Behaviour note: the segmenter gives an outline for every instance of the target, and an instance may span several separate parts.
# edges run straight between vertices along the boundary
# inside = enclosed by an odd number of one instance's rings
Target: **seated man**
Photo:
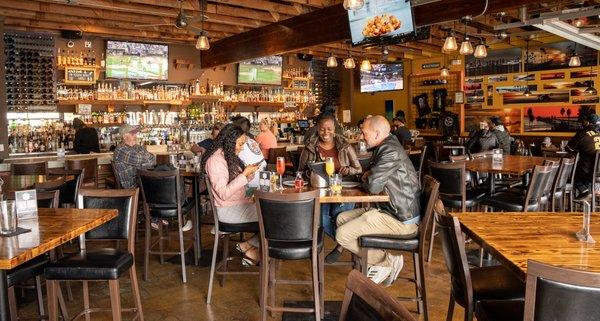
[[[137,170],[140,169],[152,168],[156,163],[156,159],[154,155],[149,152],[142,146],[136,143],[136,135],[140,128],[126,124],[119,128],[119,133],[122,137],[122,143],[115,148],[113,155],[115,170],[119,177],[114,179],[119,179],[121,186],[125,189],[137,187]]]
[[[591,114],[582,120],[582,124],[583,128],[576,133],[567,144],[566,149],[572,152],[579,152],[579,159],[575,173],[574,187],[579,191],[577,198],[583,198],[588,196],[591,192],[595,158],[596,151],[600,150],[600,132],[598,127],[600,122],[600,117],[595,114]]]
[[[362,208],[341,213],[337,219],[338,228],[336,238],[338,243],[355,254],[359,254],[358,238],[363,235],[378,234],[411,235],[417,232],[420,217],[419,190],[419,182],[417,173],[408,156],[399,142],[390,132],[390,126],[387,120],[381,116],[375,116],[366,119],[362,126],[361,131],[367,144],[373,151],[370,170],[365,172],[363,176],[363,188],[371,194],[379,194],[384,191],[390,196],[390,201],[386,203],[377,203],[374,209]],[[381,250],[371,250],[368,255],[369,275],[374,282],[379,283],[385,281],[384,285],[391,285],[398,275],[403,266],[403,257],[389,254]]]

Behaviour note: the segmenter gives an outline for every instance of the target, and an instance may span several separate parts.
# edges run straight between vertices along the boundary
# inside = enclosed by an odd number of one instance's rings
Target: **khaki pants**
[[[376,234],[382,234],[405,235],[414,234],[418,228],[418,224],[412,224],[406,225],[390,215],[379,211],[378,209],[371,209],[361,208],[340,213],[337,218],[337,225],[336,240],[339,244],[353,253],[359,255],[359,251],[358,238],[363,235]],[[391,262],[385,251],[381,250],[369,250],[368,265],[391,266]]]

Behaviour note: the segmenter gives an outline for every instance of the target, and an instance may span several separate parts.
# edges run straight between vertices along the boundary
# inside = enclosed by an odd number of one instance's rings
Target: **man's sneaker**
[[[151,224],[150,224],[152,229],[157,230],[159,229],[160,225],[161,224],[168,227],[169,223],[167,220],[156,218],[151,218]]]
[[[389,275],[385,280],[383,283],[384,286],[389,286],[393,284],[393,283],[397,278],[399,274],[403,267],[403,256],[401,255],[395,256],[397,255],[390,255],[389,254],[392,265],[391,271]]]
[[[391,273],[391,269],[390,267],[386,267],[373,265],[373,266],[369,267],[367,274],[367,277],[372,281],[377,284],[379,284],[385,280],[390,274]]]
[[[193,225],[191,220],[187,220],[185,224],[182,228],[183,233],[184,232],[188,231],[192,229]]]

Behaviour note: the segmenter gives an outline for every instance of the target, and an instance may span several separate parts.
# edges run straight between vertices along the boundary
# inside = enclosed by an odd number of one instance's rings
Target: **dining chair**
[[[352,270],[347,277],[345,293],[341,308],[339,321],[366,320],[407,321],[417,321],[406,308],[383,289],[356,270]]]
[[[193,227],[192,230],[192,235],[196,235],[194,229],[198,227],[194,211],[195,202],[193,198],[186,197],[183,184],[178,169],[161,171],[155,170],[145,170],[139,169],[137,173],[138,185],[141,192],[143,203],[143,210],[145,218],[144,274],[144,280],[148,280],[149,264],[149,259],[150,255],[158,255],[160,258],[160,263],[164,265],[164,255],[179,255],[181,260],[181,270],[183,283],[187,283],[187,277],[185,259],[185,254],[189,247],[187,249],[184,242],[189,239],[184,237],[183,225],[185,224],[183,216],[187,214],[192,216]],[[163,224],[163,219],[173,221],[177,228],[178,233],[179,251],[165,251],[164,247],[169,245],[169,228]],[[158,237],[153,243],[152,236],[151,218],[159,218],[158,231]],[[197,263],[197,252],[194,251],[194,259]],[[165,227],[167,235],[163,235]],[[196,243],[194,238],[193,246],[195,247]],[[158,250],[153,249],[158,245]]]
[[[427,307],[426,282],[424,268],[424,261],[428,231],[432,229],[435,202],[438,200],[438,194],[440,183],[429,175],[425,175],[423,185],[420,197],[421,221],[416,235],[386,235],[382,234],[372,235],[364,235],[359,237],[360,260],[362,272],[366,277],[368,269],[368,254],[370,249],[392,250],[411,253],[413,258],[414,273],[413,278],[409,280],[414,282],[416,295],[409,300],[417,301],[417,310],[419,314],[423,313],[425,321],[429,320]]]
[[[112,316],[112,321],[122,321],[122,311],[134,312],[137,320],[144,321],[139,288],[136,272],[134,235],[136,230],[137,202],[139,190],[135,189],[111,190],[84,189],[79,192],[77,206],[81,209],[118,209],[118,216],[80,237],[81,245],[81,251],[48,264],[45,270],[45,276],[47,285],[49,321],[57,321],[57,302],[56,297],[60,281],[82,281],[84,310],[77,316],[84,316],[88,321],[92,312],[106,311],[106,309],[91,308],[89,300],[89,281],[108,281]],[[121,307],[119,278],[129,269],[134,306],[134,308],[122,309]],[[127,249],[123,250],[116,248],[103,248],[96,250],[86,250],[86,242],[101,241],[116,241],[123,240],[127,242]]]
[[[445,206],[454,209],[464,212],[469,208],[477,206],[486,192],[469,187],[464,183],[467,182],[467,175],[466,166],[464,161],[459,161],[451,163],[439,163],[429,160],[428,165],[431,176],[440,182],[439,194]]]
[[[551,204],[551,210],[563,212],[565,209],[565,193],[567,185],[574,170],[575,156],[570,158],[562,158],[560,162],[560,168],[557,174],[552,187],[551,196],[552,199]]]
[[[449,156],[453,155],[453,156],[466,154],[466,149],[464,146],[456,145],[439,145],[434,149],[435,153],[435,158],[436,162],[440,163],[449,161]]]
[[[464,321],[472,321],[476,302],[481,300],[500,299],[523,299],[525,290],[525,285],[514,273],[502,266],[491,266],[470,268],[467,259],[465,248],[465,243],[458,218],[447,215],[437,215],[436,220],[437,228],[441,236],[445,263],[451,278],[450,297],[446,321],[451,321],[456,303],[465,308]]]
[[[478,321],[564,320],[585,321],[600,320],[600,308],[597,303],[600,299],[600,273],[549,265],[538,261],[528,260],[527,265],[527,275],[525,300],[513,300],[509,301],[499,300],[483,300],[477,303],[476,314]]]
[[[85,174],[85,169],[81,169],[67,170],[63,168],[55,168],[50,170],[50,174],[49,175],[61,177],[64,182],[64,186],[61,190],[60,195],[60,202],[59,207],[75,207],[77,203],[77,197],[78,193],[82,186],[83,182],[83,178]]]
[[[321,320],[324,315],[323,300],[324,280],[324,262],[323,229],[320,225],[320,213],[319,190],[286,194],[260,191],[255,191],[255,199],[259,221],[261,245],[260,280],[260,292],[261,320],[265,321],[268,313],[288,311],[306,313],[314,313],[316,320]],[[275,288],[277,284],[312,285],[314,304],[313,308],[291,308],[276,305]],[[312,276],[311,281],[278,279],[277,272],[280,261],[293,261],[310,259]]]
[[[11,163],[10,166],[11,171],[11,175],[48,175],[48,163],[44,161],[42,162],[16,163]]]
[[[78,170],[85,169],[83,176],[83,186],[87,188],[98,188],[98,158],[87,158],[85,159],[69,159],[65,160],[65,170]]]
[[[424,168],[427,150],[427,145],[424,145],[420,150],[420,154],[409,154],[409,158],[413,164],[418,175],[420,184],[422,187]],[[363,169],[365,168],[364,166]]]
[[[568,205],[568,211],[574,211],[574,189],[575,175],[576,171],[579,161],[579,153],[574,154],[574,159],[573,170],[565,188],[565,197],[567,201],[566,201]]]
[[[113,174],[111,178],[110,176],[105,178],[107,187],[114,189],[121,189],[122,187],[120,177],[118,172],[115,167],[114,160],[111,160],[111,164],[110,165],[112,174]]]

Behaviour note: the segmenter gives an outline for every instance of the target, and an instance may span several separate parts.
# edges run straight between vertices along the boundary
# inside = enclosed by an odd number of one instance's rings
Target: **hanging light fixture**
[[[360,69],[362,71],[370,71],[372,70],[372,66],[371,63],[368,58],[365,57],[361,62]]]
[[[449,31],[448,36],[446,38],[443,46],[442,49],[443,52],[449,52],[456,51],[458,48],[457,42],[453,31]]]
[[[592,95],[596,95],[597,94],[597,90],[593,87],[593,79],[592,81],[593,75],[593,68],[594,67],[590,66],[590,74],[589,85],[585,90],[585,92]]]
[[[327,67],[332,68],[334,68],[338,66],[338,63],[336,57],[331,53],[327,60],[327,64],[326,62]]]
[[[450,76],[450,74],[449,69],[445,66],[443,66],[440,70],[440,76],[442,77],[446,77]]]
[[[348,56],[345,60],[344,63],[344,67],[347,69],[354,69],[356,67],[355,62],[355,60],[351,57],[350,52],[349,50],[348,52]]]
[[[210,43],[208,38],[204,29],[204,22],[205,18],[204,11],[205,5],[204,1],[200,1],[201,7],[201,30],[195,46],[197,50],[202,50],[202,51],[210,49]]]
[[[526,42],[526,49],[525,58],[524,69],[525,73],[527,73],[528,61],[528,51],[529,39],[527,39]],[[525,75],[526,79],[526,87],[527,87],[524,93],[522,94],[527,97],[528,97],[532,95],[532,93],[529,88],[528,81],[529,83],[528,76],[527,74]]]
[[[353,10],[353,11],[361,9],[364,5],[364,0],[344,0],[343,3],[343,7],[347,10]]]
[[[482,39],[479,45],[476,46],[474,53],[474,57],[477,58],[483,58],[487,57],[487,48],[483,39]]]
[[[570,57],[568,64],[571,67],[577,67],[581,66],[581,60],[578,54],[577,53],[577,43],[575,43],[574,51],[573,56]]]
[[[464,20],[465,30],[465,37],[460,47],[459,52],[462,55],[469,55],[473,53],[473,47],[468,36],[467,30],[468,22],[472,19],[471,16],[466,16],[462,19]]]

